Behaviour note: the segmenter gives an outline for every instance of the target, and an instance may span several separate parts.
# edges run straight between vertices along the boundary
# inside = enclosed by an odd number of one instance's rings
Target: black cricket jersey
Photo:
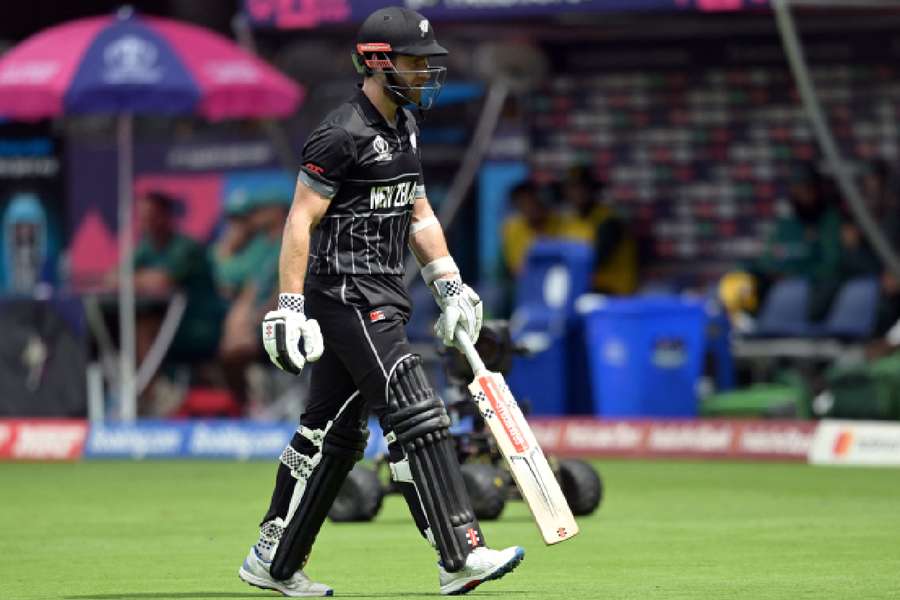
[[[417,137],[418,132],[415,119],[407,108],[398,109],[396,127],[390,126],[360,89],[356,96],[330,113],[309,137],[303,150],[300,178],[307,186],[332,201],[311,239],[309,269],[310,275],[402,275],[408,232],[415,200],[425,196]]]
[[[307,280],[307,287],[341,289],[341,300],[351,301],[372,306],[395,305],[409,311],[409,298],[402,281],[408,235],[415,200],[425,195],[418,143],[418,128],[414,115],[406,108],[398,108],[396,126],[390,126],[360,88],[355,96],[328,114],[308,138],[303,149],[299,179],[331,203],[311,236]]]

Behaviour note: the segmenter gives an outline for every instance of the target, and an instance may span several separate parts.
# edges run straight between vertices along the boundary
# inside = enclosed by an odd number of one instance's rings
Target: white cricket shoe
[[[465,566],[458,572],[448,572],[439,564],[440,591],[444,595],[455,595],[464,594],[474,589],[483,582],[500,578],[514,569],[524,558],[525,551],[522,547],[514,546],[499,551],[484,547],[479,547],[475,549],[467,556]]]
[[[249,584],[258,588],[274,590],[288,597],[312,597],[333,596],[333,590],[326,585],[311,581],[300,569],[288,580],[277,580],[271,577],[269,570],[270,563],[264,562],[253,546],[250,550],[238,572],[240,579]]]

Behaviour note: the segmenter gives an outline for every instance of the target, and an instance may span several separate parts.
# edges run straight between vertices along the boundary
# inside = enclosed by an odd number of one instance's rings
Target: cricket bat
[[[530,427],[502,375],[487,369],[467,333],[461,328],[456,328],[456,340],[472,369],[474,377],[468,388],[483,418],[497,442],[521,495],[527,504],[546,544],[554,544],[575,536],[580,531],[561,489]]]

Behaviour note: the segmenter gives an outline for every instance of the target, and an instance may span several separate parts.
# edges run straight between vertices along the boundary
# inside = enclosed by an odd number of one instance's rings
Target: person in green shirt
[[[257,273],[261,264],[273,253],[272,244],[267,235],[260,235],[259,215],[254,217],[255,209],[266,204],[266,199],[259,200],[254,189],[241,186],[234,189],[226,198],[224,203],[225,225],[220,235],[210,250],[210,256],[213,264],[216,285],[221,295],[230,301],[238,296],[245,283]]]
[[[135,290],[141,304],[151,304],[149,309],[139,311],[137,329],[138,358],[143,358],[156,336],[161,319],[161,312],[152,308],[153,300],[169,298],[175,292],[185,293],[187,303],[186,309],[166,357],[167,361],[193,363],[215,356],[221,334],[224,306],[214,286],[212,268],[204,247],[197,241],[179,232],[176,225],[176,216],[182,205],[174,198],[158,191],[151,191],[140,198],[137,206],[141,236],[133,257],[135,273]]]
[[[231,300],[218,353],[229,390],[237,402],[244,406],[249,402],[246,375],[247,367],[264,355],[259,334],[259,324],[266,312],[274,308],[278,285],[278,263],[283,229],[292,197],[285,194],[269,193],[261,190],[251,196],[243,222],[248,240],[231,258],[231,262],[224,271],[219,268],[221,286],[223,273],[231,276]]]
[[[765,286],[782,277],[804,277],[809,280],[811,287],[808,309],[808,316],[811,321],[819,321],[824,318],[841,281],[840,265],[842,252],[840,228],[841,220],[836,191],[833,182],[827,180],[812,163],[796,164],[792,170],[789,191],[791,214],[778,220],[773,234],[768,243],[764,257],[757,265]]]
[[[766,244],[763,255],[751,264],[750,270],[759,277],[773,279],[789,276],[805,276],[815,279],[832,277],[836,273],[840,255],[840,217],[837,209],[827,196],[827,183],[819,172],[811,165],[794,166],[789,187],[790,212],[777,219],[774,229]]]
[[[720,297],[733,320],[747,311],[751,312],[763,304],[767,291],[776,280],[788,277],[802,277],[809,281],[812,289],[808,310],[810,320],[817,321],[824,317],[840,277],[841,241],[839,211],[827,181],[812,163],[798,163],[791,168],[788,190],[789,210],[777,219],[760,256],[744,265],[742,269],[726,274],[719,286]],[[729,285],[736,282],[740,285]]]
[[[841,229],[842,252],[840,265],[842,281],[863,276],[877,277],[880,281],[880,296],[875,329],[879,335],[884,334],[900,317],[900,283],[890,270],[884,267],[880,258],[846,207]],[[872,216],[889,243],[896,251],[900,250],[900,208],[895,190],[891,185],[892,179],[891,169],[885,161],[876,161],[866,167],[861,174],[860,187],[862,195]]]

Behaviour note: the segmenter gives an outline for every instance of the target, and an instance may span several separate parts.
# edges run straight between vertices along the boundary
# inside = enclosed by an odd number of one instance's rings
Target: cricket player
[[[262,520],[259,537],[238,572],[244,582],[291,596],[332,596],[332,587],[311,581],[302,571],[324,519],[349,471],[362,456],[367,443],[367,415],[370,408],[379,418],[388,443],[392,477],[400,486],[418,529],[437,552],[440,589],[443,594],[464,594],[484,581],[499,578],[517,566],[524,556],[523,548],[488,549],[465,488],[448,428],[449,417],[426,377],[420,357],[412,353],[404,329],[412,307],[403,283],[404,247],[409,244],[421,266],[421,273],[442,311],[434,330],[450,346],[457,326],[477,340],[482,320],[481,299],[461,278],[427,198],[421,167],[417,122],[407,105],[430,109],[442,85],[446,68],[429,65],[429,57],[446,55],[427,18],[407,8],[391,7],[374,11],[361,26],[352,59],[364,80],[357,94],[328,115],[306,141],[293,202],[285,227],[279,263],[280,291],[277,309],[268,313],[262,324],[264,347],[277,367],[297,375],[308,361],[312,370],[309,400],[292,440],[282,453],[269,509]]]

